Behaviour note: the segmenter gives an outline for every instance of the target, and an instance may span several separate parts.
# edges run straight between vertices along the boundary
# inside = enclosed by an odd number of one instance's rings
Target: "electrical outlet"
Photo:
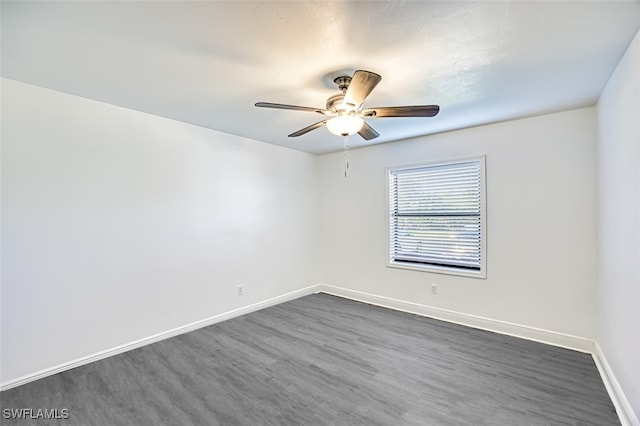
[[[237,288],[237,294],[238,296],[242,296],[243,294],[243,285],[238,285]]]
[[[431,285],[431,294],[437,294],[438,291],[437,284],[433,283]]]

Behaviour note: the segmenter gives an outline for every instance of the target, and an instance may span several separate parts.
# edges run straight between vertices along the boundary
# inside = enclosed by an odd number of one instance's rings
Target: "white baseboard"
[[[163,332],[125,344],[71,361],[3,382],[0,386],[0,391],[4,391],[33,381],[119,354],[147,345],[199,329],[210,325],[253,312],[307,295],[319,292],[320,285],[314,285],[278,296],[259,302],[223,313]]]
[[[609,364],[599,344],[596,342],[593,354],[593,358],[603,380],[605,386],[615,407],[622,426],[640,426],[640,422],[633,409],[629,401],[626,397]]]
[[[450,322],[475,328],[526,339],[587,353],[593,353],[593,340],[585,338],[522,325],[439,308],[376,295],[320,283],[319,291],[325,293],[384,307]]]

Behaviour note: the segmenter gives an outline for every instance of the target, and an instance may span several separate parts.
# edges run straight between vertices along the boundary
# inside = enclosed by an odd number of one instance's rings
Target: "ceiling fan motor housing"
[[[344,93],[340,93],[342,94],[337,94],[332,96],[327,99],[326,105],[326,109],[337,114],[343,113],[349,113],[355,110],[355,106],[343,103],[345,97]]]
[[[335,82],[342,93],[332,96],[327,100],[326,107],[329,110],[335,113],[341,113],[345,114],[355,112],[358,106],[350,103],[345,103],[344,100],[347,90],[353,78],[349,76],[339,76],[334,79],[334,84]]]

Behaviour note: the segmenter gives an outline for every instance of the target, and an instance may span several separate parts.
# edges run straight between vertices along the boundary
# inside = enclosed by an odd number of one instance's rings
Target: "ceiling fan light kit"
[[[310,125],[288,135],[290,137],[298,137],[325,125],[331,133],[340,136],[347,136],[357,133],[365,140],[370,140],[378,137],[379,133],[363,120],[367,118],[400,117],[432,117],[439,113],[439,106],[435,105],[364,108],[363,103],[368,96],[381,80],[381,76],[370,71],[356,70],[352,77],[346,76],[339,76],[333,80],[342,92],[327,98],[326,109],[264,102],[255,103],[256,107],[312,112],[332,117]]]
[[[364,124],[364,120],[360,117],[352,115],[340,115],[336,117],[329,119],[326,123],[328,130],[332,133],[338,136],[348,136],[358,132],[361,130]]]

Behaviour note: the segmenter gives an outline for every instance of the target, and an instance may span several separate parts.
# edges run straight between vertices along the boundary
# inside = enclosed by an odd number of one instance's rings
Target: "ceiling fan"
[[[440,107],[436,105],[386,107],[364,108],[363,102],[381,80],[381,76],[370,71],[356,70],[352,77],[346,76],[339,76],[333,80],[342,92],[327,98],[325,109],[265,102],[256,102],[255,107],[258,107],[313,112],[330,117],[287,135],[291,137],[298,137],[326,125],[330,132],[339,136],[347,136],[357,133],[367,141],[378,137],[379,133],[363,120],[367,118],[400,117],[432,117],[438,114]]]

